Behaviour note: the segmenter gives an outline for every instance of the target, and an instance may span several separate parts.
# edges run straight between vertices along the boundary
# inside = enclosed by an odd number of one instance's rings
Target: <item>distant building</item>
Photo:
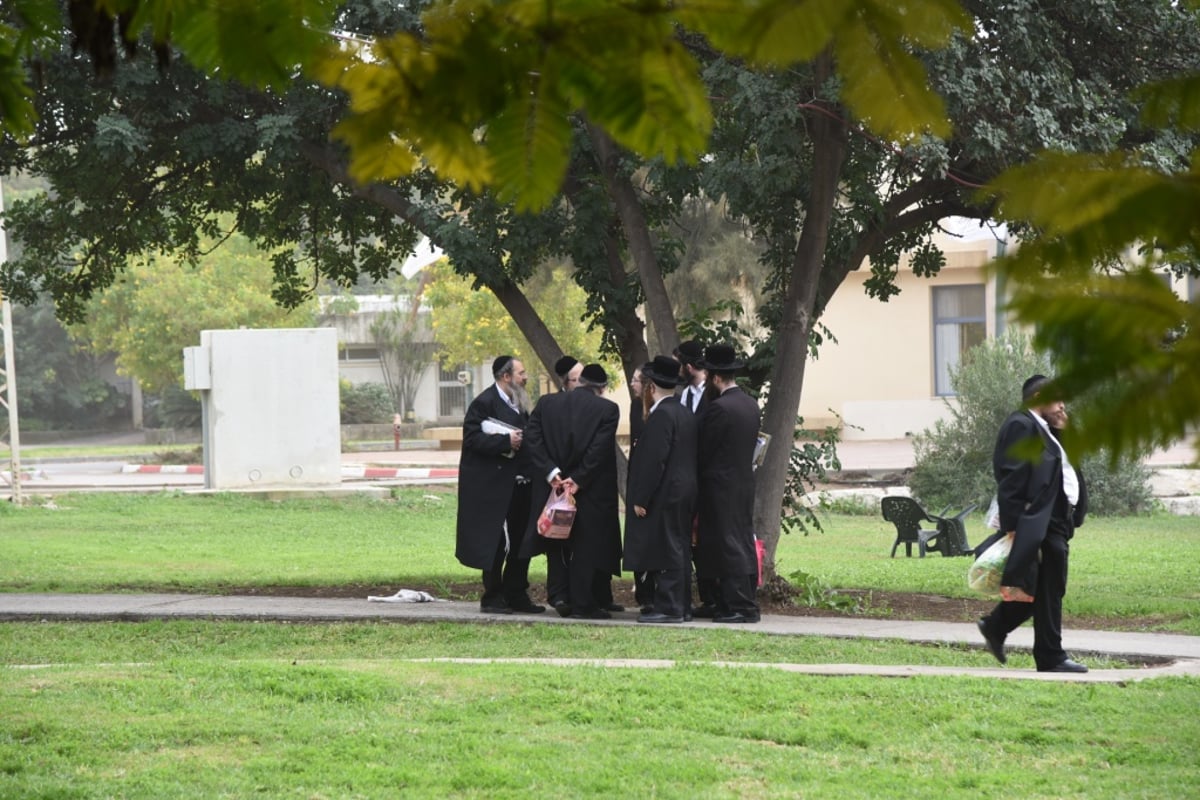
[[[411,315],[413,311],[410,298],[406,296],[376,295],[356,295],[352,299],[358,307],[345,310],[340,309],[350,297],[322,297],[322,325],[337,328],[339,347],[339,376],[353,384],[372,383],[386,384],[380,348],[372,329],[373,325],[387,314]],[[446,424],[460,424],[471,398],[493,381],[484,363],[443,368],[431,354],[421,371],[412,410],[416,421]],[[415,341],[430,344],[434,342],[428,306],[422,304],[415,312]]]

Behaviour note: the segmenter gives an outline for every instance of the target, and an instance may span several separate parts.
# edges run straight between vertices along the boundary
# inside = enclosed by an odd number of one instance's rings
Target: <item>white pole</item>
[[[2,299],[2,327],[4,343],[4,361],[2,374],[5,382],[1,388],[7,395],[0,400],[8,409],[10,433],[12,503],[18,504],[22,503],[19,447],[20,449],[17,396],[15,384],[15,366],[12,329],[11,306],[7,298]],[[0,220],[0,265],[7,262],[6,240],[2,220]],[[0,184],[0,214],[3,214],[3,190]]]

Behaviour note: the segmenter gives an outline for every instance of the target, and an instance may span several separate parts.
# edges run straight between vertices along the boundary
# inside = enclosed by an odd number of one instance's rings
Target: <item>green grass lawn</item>
[[[965,646],[768,636],[742,631],[606,626],[357,623],[327,624],[173,621],[136,623],[0,622],[0,798],[396,798],[620,797],[1075,798],[1183,797],[1194,791],[1200,760],[1200,680],[1160,679],[1123,685],[1059,684],[967,678],[820,677],[713,665],[709,662],[930,664],[991,667],[987,653]],[[477,579],[453,560],[454,493],[432,488],[403,490],[394,502],[365,499],[271,502],[240,496],[80,494],[28,509],[0,505],[0,591],[190,590],[252,585],[431,585]],[[1172,617],[1175,629],[1196,631],[1198,528],[1166,516],[1124,521],[1090,521],[1074,542],[1069,603],[1085,602],[1118,619],[1133,606]],[[825,533],[783,538],[780,571],[805,570],[836,586],[965,595],[966,559],[889,559],[891,527],[871,517],[829,517]],[[431,657],[661,658],[682,663],[670,669],[420,662]],[[1027,654],[1014,654],[1013,667],[1031,668]]]
[[[105,493],[65,495],[48,506],[15,507],[0,503],[4,556],[0,561],[0,591],[56,591],[71,592],[151,590],[221,592],[225,587],[343,585],[388,587],[438,586],[476,581],[479,573],[463,568],[453,558],[456,499],[453,489],[427,487],[402,489],[392,501],[365,498],[268,501],[241,495],[129,494]],[[1072,542],[1071,575],[1065,614],[1103,618],[1157,620],[1160,629],[1200,635],[1200,519],[1162,514],[1138,518],[1090,518]],[[955,597],[972,597],[964,582],[969,559],[888,557],[895,529],[875,516],[831,515],[824,519],[824,532],[784,535],[778,551],[778,569],[784,576],[800,569],[837,588],[926,593]],[[987,533],[975,518],[967,534],[974,543]],[[544,560],[534,559],[533,579],[544,576]]]
[[[1186,796],[1194,789],[1200,733],[1200,680],[1164,679],[1122,685],[1048,684],[968,678],[832,678],[693,664],[666,669],[418,662],[426,657],[605,653],[671,659],[761,660],[762,651],[782,647],[788,659],[865,658],[864,645],[883,658],[975,659],[959,649],[762,636],[751,633],[573,626],[223,623],[0,624],[0,796],[5,798],[398,797],[930,798],[1153,798]]]

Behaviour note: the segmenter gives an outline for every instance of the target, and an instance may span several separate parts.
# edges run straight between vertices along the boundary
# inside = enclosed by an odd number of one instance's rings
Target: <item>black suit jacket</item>
[[[698,526],[695,559],[698,576],[706,578],[732,577],[757,574],[757,562],[753,526],[754,475],[752,463],[760,422],[759,405],[737,386],[729,389],[704,407],[698,431]]]
[[[463,425],[463,439],[459,465],[459,497],[456,531],[456,558],[465,566],[477,569],[490,569],[500,541],[504,535],[504,526],[516,476],[531,477],[529,461],[525,447],[513,454],[509,434],[485,434],[480,426],[490,417],[523,429],[527,425],[528,413],[514,411],[501,396],[494,384],[476,397],[467,409]]]
[[[620,574],[621,548],[616,459],[616,432],[620,412],[616,403],[595,394],[589,389],[580,387],[567,392],[543,396],[535,406],[526,429],[524,447],[530,456],[533,482],[532,511],[522,553],[528,556],[546,551],[546,540],[535,532],[536,519],[551,492],[547,478],[556,467],[562,478],[571,478],[580,486],[575,495],[577,515],[570,534],[572,558],[584,559],[599,571]]]
[[[696,417],[674,397],[665,397],[647,419],[636,449],[636,458],[631,458],[626,494],[625,569],[640,572],[684,568],[689,558],[693,516],[696,496]],[[647,509],[646,517],[638,517],[632,509],[636,505]]]
[[[1063,464],[1059,449],[1051,435],[1034,417],[1031,411],[1023,410],[1009,415],[1000,428],[993,454],[993,468],[996,481],[1001,533],[1015,531],[1014,543],[1002,580],[1003,585],[1022,587],[1032,595],[1035,589],[1039,550],[1049,528],[1052,516],[1066,507],[1063,491]],[[1067,539],[1075,527],[1082,524],[1087,506],[1086,490],[1082,473],[1076,469],[1080,485],[1080,496],[1071,518],[1062,520],[1067,526]]]

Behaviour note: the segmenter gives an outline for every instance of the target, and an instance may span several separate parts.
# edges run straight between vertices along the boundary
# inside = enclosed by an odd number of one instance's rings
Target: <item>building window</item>
[[[1189,302],[1200,302],[1200,277],[1193,275],[1189,275],[1187,283],[1188,290],[1188,294],[1187,298]]]
[[[959,366],[966,351],[983,342],[986,337],[986,294],[984,284],[973,285],[933,287],[934,380],[936,396],[949,396],[954,394],[950,379],[951,371]]]
[[[341,352],[341,358],[345,361],[379,361],[379,352],[378,348],[369,346],[345,346]]]
[[[438,416],[444,418],[459,418],[463,417],[472,397],[470,384],[465,384],[459,379],[462,373],[470,374],[468,365],[463,364],[448,370],[443,367],[439,367],[438,387]]]

